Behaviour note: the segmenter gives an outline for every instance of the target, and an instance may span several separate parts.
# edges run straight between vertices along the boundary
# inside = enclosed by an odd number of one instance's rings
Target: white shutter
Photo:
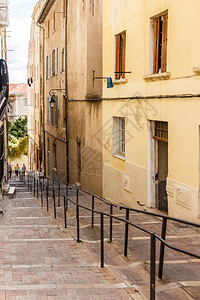
[[[50,75],[52,78],[53,74],[53,54],[51,51],[50,58]]]
[[[62,73],[62,49],[60,52],[60,73]]]
[[[50,78],[50,54],[48,54],[48,78]]]
[[[45,80],[47,80],[47,56],[45,59]]]
[[[58,48],[55,48],[55,75],[59,74],[58,73]]]

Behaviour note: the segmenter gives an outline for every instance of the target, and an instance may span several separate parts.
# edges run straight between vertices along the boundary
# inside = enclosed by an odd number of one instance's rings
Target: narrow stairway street
[[[99,216],[94,216],[94,229],[91,228],[90,216],[86,210],[80,209],[80,244],[76,240],[76,228],[75,207],[70,203],[67,218],[67,228],[64,228],[63,215],[63,202],[61,198],[61,208],[57,207],[57,219],[54,218],[52,198],[49,194],[49,212],[47,212],[44,192],[44,207],[41,207],[41,200],[34,197],[27,184],[20,181],[13,180],[9,183],[17,188],[15,198],[6,198],[0,203],[5,215],[0,218],[0,262],[1,266],[0,273],[0,300],[27,299],[64,299],[81,300],[113,299],[117,300],[130,299],[140,300],[149,298],[149,237],[145,236],[135,228],[130,228],[129,239],[128,258],[123,257],[124,223],[113,221],[113,244],[108,243],[109,229],[109,220],[105,219],[105,269],[100,268]],[[199,299],[200,291],[200,261],[168,249],[166,250],[163,280],[156,280],[156,299],[166,300],[170,299],[179,300]],[[172,244],[199,253],[199,230],[188,227],[188,226],[169,224],[167,233],[167,237]],[[131,213],[130,220],[155,232],[159,232],[161,228],[161,220],[148,216]],[[91,201],[87,196],[80,194],[79,200],[84,206]],[[124,217],[124,212],[114,208],[114,214]],[[95,202],[95,209],[99,210],[103,209],[102,203]],[[68,196],[75,201],[77,195],[73,192]],[[159,245],[157,243],[157,255],[156,259],[158,264]]]
[[[16,185],[16,198],[12,199],[5,199],[1,204],[4,211],[4,216],[0,220],[0,262],[1,266],[0,273],[0,300],[27,299],[31,300],[34,299],[42,300],[49,299],[118,299],[141,299],[138,294],[133,288],[128,287],[125,283],[117,281],[107,269],[101,269],[91,256],[82,243],[77,243],[70,233],[70,230],[64,229],[62,225],[56,220],[40,206],[40,202],[28,190],[27,185],[19,181],[13,181],[10,185]]]

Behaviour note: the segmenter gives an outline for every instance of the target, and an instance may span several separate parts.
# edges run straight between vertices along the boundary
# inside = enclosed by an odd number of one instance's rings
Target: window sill
[[[125,157],[124,157],[119,154],[113,154],[113,157],[120,159],[124,161],[125,161]]]
[[[171,74],[170,72],[163,72],[165,73],[150,74],[143,77],[144,80],[148,82],[153,81],[168,80],[170,78]]]
[[[113,82],[114,85],[126,84],[128,81],[128,79],[127,78],[123,78],[115,80]]]
[[[200,66],[196,67],[193,67],[193,71],[196,75],[200,75]]]

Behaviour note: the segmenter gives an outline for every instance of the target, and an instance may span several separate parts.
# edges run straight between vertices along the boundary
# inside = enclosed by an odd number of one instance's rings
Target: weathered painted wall
[[[198,199],[199,189],[199,131],[200,121],[198,112],[200,107],[200,98],[190,98],[184,99],[177,97],[173,99],[160,99],[156,98],[151,100],[114,100],[104,101],[103,106],[103,189],[104,197],[113,201],[122,202],[138,209],[137,200],[149,207],[156,207],[150,191],[154,180],[150,164],[150,140],[149,121],[168,121],[168,132],[169,136],[168,145],[168,176],[167,183],[169,211],[170,215],[199,222],[200,208],[200,203]],[[123,97],[190,94],[199,94],[199,80],[198,69],[195,73],[193,68],[198,67],[200,63],[199,52],[200,41],[197,37],[199,31],[200,3],[196,0],[189,2],[185,0],[179,1],[162,0],[134,1],[109,0],[103,2],[104,6],[103,19],[104,24],[103,29],[103,74],[114,78],[115,64],[115,35],[126,30],[126,71],[131,71],[131,74],[126,74],[126,81],[116,82],[114,89],[107,89],[104,82],[103,97],[109,97],[116,98]],[[151,74],[151,18],[165,11],[168,11],[168,35],[167,58],[167,72],[169,72],[169,79],[162,80],[159,75],[156,81]],[[113,155],[112,143],[113,137],[113,116],[125,117],[126,123],[126,154],[124,160]],[[129,189],[124,188],[124,176],[129,177]],[[147,82],[146,76],[150,76]],[[111,181],[110,177],[116,179]]]

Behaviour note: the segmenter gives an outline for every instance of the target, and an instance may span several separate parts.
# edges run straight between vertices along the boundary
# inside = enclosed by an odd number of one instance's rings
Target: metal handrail
[[[64,197],[64,210],[65,224],[65,228],[67,228],[67,221],[66,219],[67,215],[67,211],[66,207],[68,207],[68,201],[76,206],[77,228],[77,241],[80,242],[80,235],[79,212],[79,207],[86,210],[92,212],[92,216],[95,213],[101,216],[100,220],[101,236],[101,266],[103,269],[104,265],[104,216],[108,217],[112,220],[117,220],[125,223],[126,228],[125,239],[125,250],[127,254],[128,238],[128,226],[130,225],[150,235],[151,241],[151,245],[150,250],[151,248],[150,257],[151,255],[150,264],[150,299],[155,300],[155,277],[156,261],[155,263],[156,255],[156,238],[161,242],[161,246],[165,246],[175,251],[200,259],[200,255],[195,254],[170,245],[169,243],[165,241],[165,238],[160,237],[156,234],[140,226],[129,221],[129,211],[136,211],[140,213],[145,213],[153,216],[162,217],[165,222],[169,219],[171,220],[198,227],[200,227],[200,225],[195,223],[183,220],[154,213],[146,212],[135,209],[132,209],[124,206],[120,206],[120,209],[126,209],[126,219],[121,218],[113,215],[96,210],[93,207],[92,209],[82,205],[78,203],[79,190],[81,190],[77,188],[77,197],[76,202],[69,198],[67,195],[60,191],[55,190],[55,186],[51,187],[46,184],[33,176],[31,176],[34,180],[34,195],[35,193],[35,179],[37,182],[37,196],[38,194],[38,182],[40,182],[41,194],[41,203],[43,207],[43,190],[44,186],[46,187],[47,199],[47,211],[48,209],[48,192],[49,188],[53,193],[54,207],[54,216],[56,219],[56,213],[55,192],[60,195]],[[28,187],[29,185],[29,175],[28,176]],[[164,254],[161,259],[164,260]],[[67,205],[65,204],[67,199]],[[31,187],[32,190],[32,184]],[[162,232],[163,235],[163,229]]]
[[[69,187],[73,189],[80,190],[82,192],[95,197],[95,199],[97,199],[102,202],[108,205],[112,205],[114,207],[119,207],[116,204],[109,202],[99,196],[92,194],[92,193],[81,188],[79,188],[76,186],[75,186],[61,182],[57,180],[52,179],[54,180],[53,181],[64,185]]]
[[[136,212],[146,214],[157,217],[162,218],[163,218],[174,221],[185,224],[193,226],[198,227],[200,228],[200,224],[188,221],[181,219],[177,219],[179,218],[172,217],[165,215],[160,214],[146,211],[138,210],[139,209],[130,208],[126,206],[120,205],[120,210],[125,209],[130,209],[128,210]]]

